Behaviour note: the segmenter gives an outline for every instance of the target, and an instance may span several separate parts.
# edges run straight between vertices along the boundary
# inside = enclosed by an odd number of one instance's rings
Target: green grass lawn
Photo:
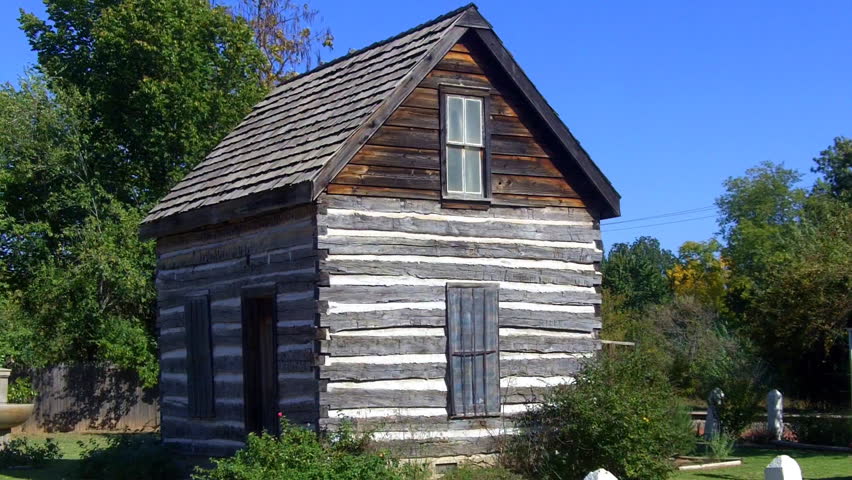
[[[798,450],[788,450],[741,448],[736,450],[734,456],[743,458],[743,466],[702,471],[678,472],[672,476],[670,480],[764,480],[763,471],[773,458],[779,455],[785,454],[795,459],[802,469],[803,480],[852,480],[852,455],[847,454]]]
[[[49,435],[45,434],[31,434],[23,435],[32,442],[43,442],[47,438],[51,438],[57,442],[63,454],[63,459],[51,461],[41,468],[25,469],[0,469],[0,480],[26,479],[35,480],[58,480],[74,478],[73,473],[80,457],[81,449],[77,442],[82,441],[87,443],[91,438],[102,444],[106,443],[106,437],[102,435],[62,433]],[[21,435],[13,435],[14,438]]]

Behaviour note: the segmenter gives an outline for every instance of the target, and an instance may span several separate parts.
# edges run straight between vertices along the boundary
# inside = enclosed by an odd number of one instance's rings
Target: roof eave
[[[239,198],[182,212],[142,223],[140,227],[139,236],[143,239],[160,238],[199,229],[211,225],[237,221],[282,209],[312,202],[312,182],[307,181],[281,188],[244,196]]]

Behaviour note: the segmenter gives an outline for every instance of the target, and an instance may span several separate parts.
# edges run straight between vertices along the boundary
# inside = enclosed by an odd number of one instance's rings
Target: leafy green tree
[[[662,249],[658,240],[652,237],[642,236],[630,244],[622,243],[614,244],[602,264],[603,286],[611,294],[620,297],[620,302],[623,308],[634,311],[640,311],[652,305],[663,303],[671,297],[671,286],[665,273],[675,265],[675,256],[668,250]]]
[[[836,141],[817,161],[816,171],[825,174],[810,192],[796,186],[801,176],[796,172],[769,163],[747,171],[746,176],[726,181],[727,192],[717,201],[720,208],[722,232],[727,242],[723,255],[729,262],[731,278],[727,298],[739,328],[751,338],[765,359],[781,373],[789,392],[804,396],[831,398],[840,392],[843,332],[852,315],[852,210],[844,198],[841,153],[846,146]]]
[[[20,23],[38,57],[39,67],[47,76],[52,86],[63,89],[73,88],[90,100],[87,149],[92,158],[92,174],[107,192],[132,205],[149,205],[161,197],[221,139],[266,92],[258,74],[265,60],[246,21],[229,14],[223,7],[211,8],[206,0],[46,0],[47,20],[22,12]]]
[[[820,156],[814,159],[816,166],[812,168],[812,172],[822,174],[814,188],[814,192],[825,192],[848,203],[852,203],[852,140],[842,137],[836,137],[833,145],[822,151]]]

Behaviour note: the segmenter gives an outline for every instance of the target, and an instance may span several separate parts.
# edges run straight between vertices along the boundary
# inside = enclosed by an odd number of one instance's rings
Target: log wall
[[[237,223],[159,239],[157,276],[161,378],[161,430],[164,441],[190,454],[213,455],[229,454],[242,445],[245,437],[244,424],[241,296],[245,288],[276,286],[278,351],[279,410],[295,422],[315,427],[318,414],[317,394],[318,384],[314,365],[317,258],[315,246],[316,225],[315,206],[309,205]],[[214,418],[206,419],[189,418],[187,408],[187,376],[184,307],[188,296],[208,293],[210,301],[215,408]]]
[[[445,209],[439,201],[324,194],[318,204],[318,247],[320,251],[319,322],[321,337],[321,425],[333,429],[344,416],[355,419],[360,428],[376,429],[375,438],[409,457],[443,457],[494,452],[500,435],[512,432],[511,417],[537,402],[549,386],[570,381],[584,359],[600,348],[593,332],[600,327],[599,292],[600,231],[593,215],[584,208],[550,207],[492,207],[486,210]],[[448,412],[445,286],[452,281],[499,283],[499,328],[502,417],[450,421]]]

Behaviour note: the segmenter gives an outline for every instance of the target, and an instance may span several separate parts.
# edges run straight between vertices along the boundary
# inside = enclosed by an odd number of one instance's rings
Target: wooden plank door
[[[244,297],[243,302],[243,333],[244,383],[245,415],[245,428],[247,432],[259,433],[264,430],[271,433],[278,433],[278,402],[276,321],[274,296],[263,296],[261,297]]]

